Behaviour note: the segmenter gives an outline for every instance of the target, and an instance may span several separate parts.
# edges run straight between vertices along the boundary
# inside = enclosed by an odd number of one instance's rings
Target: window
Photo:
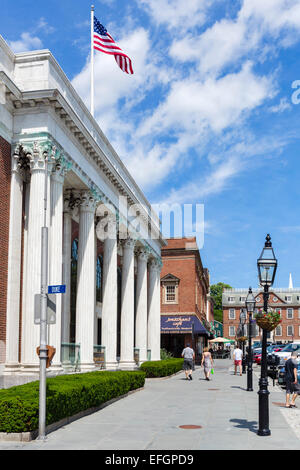
[[[234,303],[235,298],[233,297],[228,297],[228,302],[233,303]]]
[[[178,302],[178,284],[174,283],[168,283],[163,286],[164,292],[164,303],[167,304],[177,304]]]
[[[275,330],[275,336],[282,336],[282,326],[280,325],[278,325]]]
[[[229,319],[235,319],[235,309],[229,309]]]
[[[288,325],[287,328],[287,336],[293,336],[294,332],[294,330],[293,325]]]
[[[97,258],[96,269],[96,301],[98,302],[102,302],[102,265],[103,267],[102,257],[100,254]]]
[[[288,308],[287,311],[287,319],[293,319],[293,308]]]
[[[234,337],[235,337],[235,327],[233,326],[229,326],[229,336]]]
[[[166,286],[166,302],[174,302],[176,298],[175,295],[175,286],[173,285],[170,285]]]
[[[291,303],[292,299],[292,297],[290,296],[285,296],[285,301]]]
[[[240,297],[240,302],[245,302],[246,301],[246,297]]]

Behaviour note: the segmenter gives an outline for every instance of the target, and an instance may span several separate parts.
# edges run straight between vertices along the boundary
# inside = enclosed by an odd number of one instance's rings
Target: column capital
[[[55,162],[56,147],[47,141],[48,142],[42,142],[34,141],[32,149],[30,153],[30,147],[25,151],[29,152],[27,154],[30,160],[30,166],[31,172],[38,171],[45,171],[46,165],[46,158],[47,160],[47,169],[49,173],[50,173]]]
[[[78,192],[71,189],[67,189],[64,194],[64,203],[63,212],[70,213],[72,213],[76,207],[77,208],[79,206],[81,199],[80,200],[80,195]]]
[[[160,272],[161,270],[161,263],[159,259],[155,258],[151,258],[149,265],[150,270],[157,272]]]
[[[148,250],[144,248],[141,248],[137,250],[137,256],[138,260],[147,262],[149,258],[149,252]]]
[[[130,237],[126,239],[121,241],[121,244],[124,250],[125,249],[131,250],[133,251],[135,247],[136,243],[136,240]]]
[[[80,211],[85,212],[90,212],[94,213],[95,211],[97,202],[94,197],[90,190],[82,190],[80,193],[80,204],[79,202]]]
[[[30,160],[26,152],[20,143],[18,143],[13,146],[12,152],[11,163],[12,173],[18,174],[23,180],[25,180],[30,170]]]

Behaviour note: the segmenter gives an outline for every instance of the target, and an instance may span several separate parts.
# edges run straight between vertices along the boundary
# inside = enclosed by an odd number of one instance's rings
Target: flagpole
[[[93,117],[94,115],[94,49],[93,45],[94,41],[93,35],[94,37],[94,5],[92,5],[91,8],[91,75],[90,94],[91,92],[90,99],[90,111],[92,115]]]

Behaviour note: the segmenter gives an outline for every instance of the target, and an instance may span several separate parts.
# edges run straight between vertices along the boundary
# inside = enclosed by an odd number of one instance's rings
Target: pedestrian
[[[195,354],[193,349],[191,348],[189,342],[183,350],[181,355],[184,359],[183,368],[185,372],[186,378],[186,380],[192,380],[192,378],[193,362],[195,358]]]
[[[213,364],[213,361],[212,356],[207,347],[205,348],[204,348],[202,357],[201,366],[205,365],[204,366],[204,370],[205,378],[208,382],[211,379],[209,378]]]
[[[296,408],[295,402],[298,394],[300,393],[299,389],[297,373],[297,352],[293,351],[290,358],[285,362],[285,369],[286,391],[286,408]],[[290,403],[290,397],[292,394],[292,398]]]
[[[234,375],[236,375],[237,370],[237,366],[239,366],[240,376],[242,376],[242,363],[243,353],[241,349],[240,349],[237,344],[236,346],[233,353],[234,365],[235,369],[234,370]]]

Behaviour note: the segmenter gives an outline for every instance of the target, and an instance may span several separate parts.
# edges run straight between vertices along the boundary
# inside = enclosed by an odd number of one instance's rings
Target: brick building
[[[273,342],[280,342],[284,343],[300,340],[300,288],[271,288],[270,293],[268,306],[273,309],[281,313],[282,323],[269,335],[269,340]],[[234,340],[239,324],[239,317],[242,309],[245,309],[245,301],[248,293],[248,289],[224,289],[222,297],[223,311],[223,322],[224,336]],[[259,288],[252,290],[256,300],[256,311],[263,308],[263,290]],[[255,324],[254,340],[261,340],[261,329]]]
[[[198,357],[201,355],[203,348],[211,336],[210,323],[213,319],[213,303],[209,296],[209,270],[203,267],[195,236],[190,238],[167,239],[167,246],[162,248],[161,295],[161,347],[167,349],[175,356],[179,356],[188,341],[194,348]]]

